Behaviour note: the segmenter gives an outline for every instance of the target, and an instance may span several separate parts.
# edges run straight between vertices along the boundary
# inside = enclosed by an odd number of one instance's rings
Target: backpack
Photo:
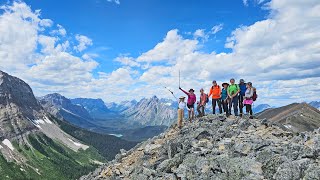
[[[210,102],[209,101],[209,98],[207,93],[206,95],[206,103]]]
[[[257,100],[258,96],[256,92],[256,89],[254,87],[253,97],[252,95],[252,100],[255,101]]]

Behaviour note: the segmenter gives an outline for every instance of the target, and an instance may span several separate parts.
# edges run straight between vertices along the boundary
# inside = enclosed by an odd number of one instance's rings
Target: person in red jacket
[[[196,101],[196,95],[194,94],[194,90],[192,89],[189,90],[189,92],[187,92],[180,87],[179,88],[180,90],[185,93],[188,97],[187,103],[188,111],[188,116],[190,123],[194,118],[194,105]]]
[[[209,98],[212,94],[212,102],[213,114],[215,114],[215,108],[218,103],[219,111],[219,113],[222,114],[221,97],[221,89],[220,87],[214,79],[213,81],[213,85],[210,89],[208,96]]]
[[[205,108],[207,100],[207,94],[204,93],[204,89],[202,87],[200,90],[200,100],[197,104],[197,109],[199,118],[200,117],[205,116]]]

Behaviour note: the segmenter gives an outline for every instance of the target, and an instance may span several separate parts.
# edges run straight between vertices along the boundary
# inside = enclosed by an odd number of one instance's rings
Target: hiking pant
[[[182,123],[184,115],[184,110],[182,109],[178,109],[178,123],[177,121],[178,127],[181,127],[182,125]]]
[[[204,116],[205,114],[205,110],[204,112],[205,108],[206,107],[199,105],[198,104],[197,109],[198,113],[200,117]]]
[[[248,115],[250,112],[250,116],[254,115],[253,114],[252,109],[252,105],[248,104],[245,104],[246,107],[246,111]]]
[[[219,99],[212,99],[212,102],[213,114],[215,114],[215,110],[216,104],[218,104],[220,115],[222,112],[221,101],[220,97]]]
[[[234,111],[234,115],[237,116],[238,116],[238,96],[234,96],[236,97],[233,97],[229,103],[229,115],[231,115],[231,109],[233,106]]]
[[[243,113],[243,109],[244,105],[243,104],[244,96],[240,94],[239,93],[239,98],[238,99],[239,103],[240,117]]]
[[[229,111],[228,110],[228,101],[226,100],[227,101],[224,100],[220,101],[222,102],[223,110],[228,116]]]

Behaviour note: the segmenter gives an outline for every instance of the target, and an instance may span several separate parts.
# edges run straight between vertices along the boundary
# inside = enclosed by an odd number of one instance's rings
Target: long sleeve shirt
[[[209,98],[212,94],[212,99],[220,99],[221,97],[221,89],[219,85],[215,85],[217,86],[212,86],[210,89],[208,96]]]
[[[253,89],[252,88],[248,88],[245,93],[245,98],[252,98],[253,94]]]
[[[196,101],[196,95],[195,94],[191,95],[191,94],[182,89],[180,90],[183,91],[188,97],[187,104],[190,105],[194,104]]]

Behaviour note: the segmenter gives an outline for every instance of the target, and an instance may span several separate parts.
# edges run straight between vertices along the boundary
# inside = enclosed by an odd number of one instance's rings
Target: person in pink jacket
[[[194,105],[196,102],[196,95],[194,94],[194,90],[192,89],[188,90],[190,91],[188,92],[184,90],[180,87],[179,88],[180,90],[185,93],[188,97],[187,103],[188,111],[188,116],[190,123],[194,118]]]
[[[246,89],[244,98],[243,103],[245,105],[247,114],[250,114],[250,117],[248,118],[253,119],[253,114],[252,110],[253,98],[252,99],[254,91],[252,87],[252,83],[250,82],[249,82],[245,85],[247,86],[246,88],[248,89]]]

